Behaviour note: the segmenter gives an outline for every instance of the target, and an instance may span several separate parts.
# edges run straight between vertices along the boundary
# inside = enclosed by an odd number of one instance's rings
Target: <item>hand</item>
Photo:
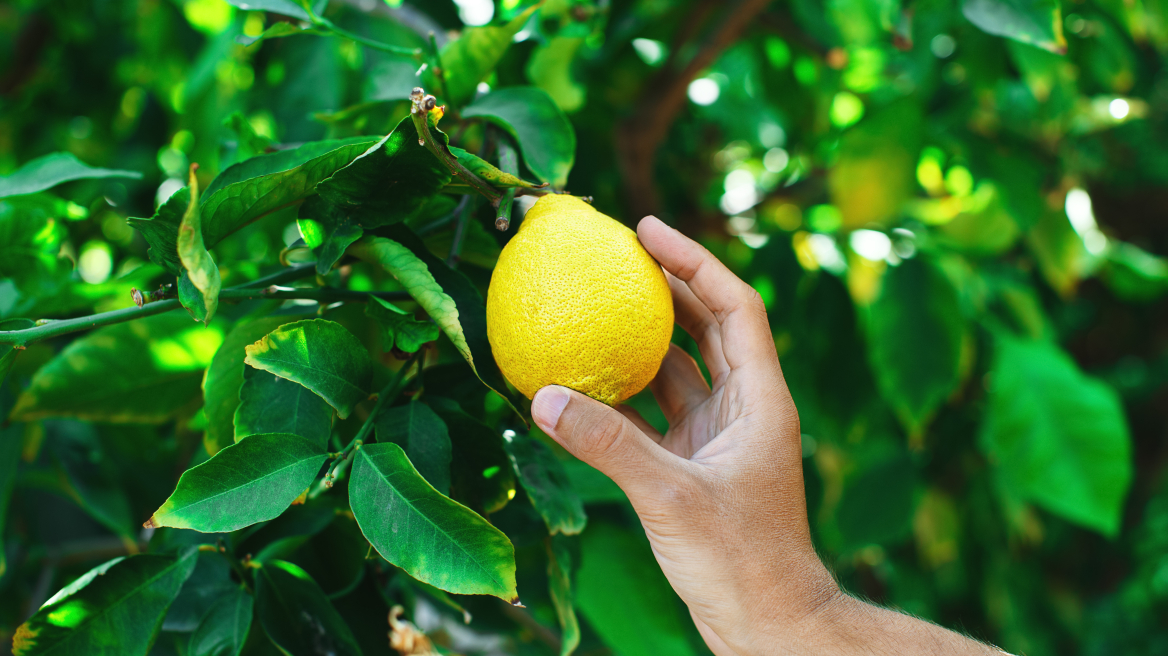
[[[707,250],[655,218],[647,216],[637,228],[641,242],[667,272],[678,324],[695,339],[713,382],[708,386],[693,358],[673,344],[650,387],[668,421],[669,429],[663,436],[628,406],[615,409],[558,385],[542,388],[533,399],[532,414],[536,424],[573,454],[610,477],[623,489],[641,520],[656,558],[674,589],[686,603],[703,638],[716,654],[831,653],[911,653],[919,638],[920,653],[986,653],[983,646],[918,620],[870,606],[843,595],[812,547],[805,505],[799,419],[779,364],[763,301],[755,290],[736,277]],[[977,649],[952,651],[950,645]]]

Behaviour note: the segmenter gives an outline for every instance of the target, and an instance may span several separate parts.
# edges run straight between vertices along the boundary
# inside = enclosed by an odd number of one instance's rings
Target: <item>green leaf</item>
[[[309,389],[298,383],[252,367],[245,367],[244,380],[238,396],[239,404],[234,417],[235,431],[234,440],[238,442],[249,436],[267,433],[288,433],[304,437],[322,449],[326,448],[331,434],[334,410],[326,401]]]
[[[255,129],[243,112],[237,110],[223,121],[223,126],[229,128],[236,134],[237,142],[237,155],[243,160],[252,159],[268,150],[273,144],[273,140],[257,133]],[[210,193],[224,183],[225,177],[221,172],[207,189],[205,193]],[[277,23],[277,25],[286,25],[286,23]],[[228,170],[235,168],[234,164]],[[250,175],[246,177],[255,177]]]
[[[154,216],[147,218],[131,218],[127,220],[129,224],[139,231],[149,245],[148,254],[152,261],[175,275],[180,275],[183,269],[177,250],[177,239],[178,229],[190,199],[190,189],[185,187],[176,192],[155,210]]]
[[[392,132],[347,166],[319,184],[317,189],[323,198],[351,216],[364,228],[371,228],[399,222],[408,218],[424,205],[427,200],[450,182],[451,174],[444,164],[419,142],[418,134],[409,116],[401,120]]]
[[[22,349],[16,349],[14,344],[0,344],[0,386],[2,386],[15,362],[16,358]],[[32,328],[36,325],[34,321],[27,319],[10,319],[8,320],[0,320],[0,331],[13,331],[24,330]],[[0,554],[0,560],[4,555]]]
[[[506,536],[470,509],[442,495],[421,476],[397,444],[379,443],[360,447],[355,454],[349,490],[351,507],[364,535],[383,557],[418,580],[455,594],[490,594],[513,603],[517,601],[514,548]]]
[[[294,318],[286,316],[273,316],[241,321],[229,331],[209,364],[203,381],[204,409],[208,424],[204,436],[204,444],[209,455],[213,455],[235,441],[236,429],[234,424],[236,411],[240,404],[241,390],[245,377],[245,370],[252,370],[244,365],[245,346],[253,343]],[[300,434],[296,431],[274,430],[258,430],[252,432],[289,432]]]
[[[10,175],[0,177],[0,198],[30,194],[46,190],[65,182],[82,179],[109,178],[122,178],[141,179],[143,174],[135,171],[110,169],[91,167],[78,160],[73,154],[66,152],[58,152],[46,155],[30,161]]]
[[[375,424],[377,442],[393,442],[404,450],[412,464],[431,486],[444,495],[448,495],[450,490],[451,440],[445,423],[429,406],[414,400],[404,405],[388,408],[379,415]]]
[[[449,150],[461,164],[481,178],[498,188],[510,188],[514,187],[535,188],[543,186],[525,181],[516,176],[501,170],[485,160],[460,148],[453,146],[448,146]],[[456,180],[452,180],[450,187],[455,186]]]
[[[917,477],[916,469],[907,457],[897,457],[864,469],[844,490],[836,516],[845,549],[858,549],[871,544],[888,545],[911,536]]]
[[[179,275],[177,282],[177,297],[183,307],[194,321],[206,324],[208,317],[206,302],[202,293],[191,280],[187,271],[183,270]]]
[[[587,520],[582,501],[573,489],[564,466],[546,445],[526,435],[512,431],[504,434],[504,445],[519,479],[530,500],[545,522],[551,535],[562,533],[566,535],[579,534],[584,528]]]
[[[574,79],[571,68],[577,52],[587,39],[582,36],[565,36],[557,35],[536,49],[529,60],[526,69],[527,77],[533,84],[546,92],[563,112],[572,113],[581,108],[586,100],[587,88]]]
[[[249,37],[245,35],[240,35],[236,37],[236,42],[243,46],[248,47],[267,40],[299,35],[312,34],[328,35],[330,33],[326,31],[311,27],[305,27],[289,22],[278,22],[265,29],[259,36],[253,37]]]
[[[282,208],[291,206],[314,194],[316,185],[350,163],[372,145],[368,139],[351,142],[341,141],[343,145],[311,158],[291,168],[223,184],[206,194],[200,210],[204,243],[209,250],[227,236],[258,218]],[[149,218],[130,218],[129,223],[141,232],[150,246],[150,256],[153,261],[175,274],[182,270],[177,251],[178,228],[190,198],[189,189],[185,188],[176,193]],[[300,156],[316,152],[312,150],[301,152],[298,148],[296,157],[289,155],[284,158],[264,161],[265,166],[295,163]],[[231,177],[239,177],[243,172],[236,172]]]
[[[501,511],[515,495],[516,477],[509,457],[503,446],[503,438],[499,432],[463,411],[457,402],[447,398],[429,395],[424,400],[447,425],[453,446],[452,474],[452,493],[455,498],[481,514],[489,514]]]
[[[195,567],[197,550],[189,549],[179,556],[139,555],[115,559],[98,566],[59,591],[40,608],[35,615],[17,629],[13,641],[13,656],[92,656],[96,654],[116,654],[120,656],[146,656],[159,633],[165,613]]]
[[[569,545],[570,538],[562,536],[549,536],[547,543],[549,560],[548,567],[549,591],[562,631],[560,656],[570,656],[580,643],[580,629],[575,610],[575,596],[572,590],[572,582],[575,559]]]
[[[221,283],[218,267],[204,245],[201,214],[198,202],[198,182],[193,165],[189,177],[190,201],[181,221],[176,244],[180,260],[183,266],[185,276],[201,294],[203,311],[196,318],[205,324],[212,319],[217,309]]]
[[[11,415],[13,421],[28,421],[51,417],[64,417],[111,423],[163,423],[198,397],[202,373],[222,341],[222,333],[215,328],[193,325],[182,315],[168,314],[102,328],[71,343],[36,373],[29,388],[21,394]]]
[[[640,536],[606,523],[593,522],[582,536],[582,562],[576,578],[577,585],[576,596],[577,606],[606,645],[619,651],[622,656],[656,656],[664,653],[673,656],[692,656],[695,652],[687,639],[681,612],[682,605],[658,565],[646,540]]]
[[[437,340],[440,332],[439,326],[432,322],[415,320],[413,315],[378,297],[372,296],[366,306],[366,315],[378,322],[382,329],[382,347],[387,352],[395,348],[407,353],[414,353],[426,343]]]
[[[284,325],[254,344],[246,347],[245,363],[301,384],[320,396],[336,409],[342,419],[347,418],[355,406],[368,398],[373,369],[371,360],[364,346],[347,330],[339,324],[322,319],[311,319]]]
[[[963,343],[966,331],[956,291],[942,272],[921,258],[914,258],[888,271],[880,295],[869,308],[865,326],[867,330],[869,361],[880,392],[911,436],[920,436],[940,406],[960,382]]]
[[[477,87],[496,66],[503,57],[516,35],[523,27],[539,5],[532,5],[503,26],[470,27],[463,30],[459,38],[447,43],[439,52],[444,83],[436,90],[443,90],[450,96],[442,99],[457,106],[463,105],[473,98]]]
[[[350,254],[383,267],[392,274],[440,327],[486,386],[498,393],[518,412],[519,403],[508,389],[495,361],[487,338],[485,305],[480,293],[464,275],[452,269],[432,254],[409,228],[398,225],[378,231],[388,237],[367,237],[350,247]]]
[[[325,653],[334,656],[358,656],[362,653],[350,629],[314,580],[301,568],[291,563],[275,560],[264,564],[255,574],[257,615],[267,634],[283,653],[292,656],[318,656]]]
[[[528,169],[540,179],[558,189],[565,187],[575,157],[576,137],[571,124],[547,92],[536,87],[513,87],[495,90],[478,99],[463,111],[463,117],[481,116],[500,126],[516,139]]]
[[[224,187],[263,176],[292,170],[310,161],[339,149],[351,147],[362,152],[377,143],[377,137],[360,136],[343,139],[315,141],[297,147],[255,156],[232,165],[220,173],[207,188],[204,194],[204,199],[209,197]]]
[[[64,231],[51,212],[56,209],[37,202],[40,197],[0,199],[0,278],[11,278],[18,289],[26,293],[49,293],[56,290],[58,275],[69,268],[68,260],[62,260],[59,256]]]
[[[228,0],[228,3],[246,11],[263,11],[286,16],[303,21],[308,21],[312,19],[300,1],[294,0]],[[315,0],[311,4],[318,15],[325,7],[327,0]]]
[[[221,450],[209,460],[185,472],[171,495],[147,522],[147,526],[160,527],[188,528],[207,533],[228,532],[277,517],[309,486],[327,459],[326,451],[320,444],[301,436],[289,434],[263,434],[251,436]]]
[[[243,649],[251,626],[254,605],[252,596],[239,587],[223,597],[213,605],[192,634],[189,646],[190,656],[239,656]]]
[[[301,232],[317,256],[316,268],[319,275],[327,275],[344,254],[347,247],[363,236],[363,229],[353,221],[348,213],[319,196],[312,196],[299,209],[298,222]]]
[[[1056,345],[1040,341],[1025,341],[997,333],[990,382],[988,407],[979,442],[993,464],[1005,492],[1013,498],[1028,500],[1068,520],[1110,536],[1117,535],[1122,518],[1123,502],[1133,477],[1131,441],[1118,395],[1107,385],[1082,373],[1071,358]]]
[[[962,0],[962,12],[967,19],[986,33],[1004,37],[1035,46],[1060,54],[1065,53],[1067,44],[1062,31],[1062,17],[1058,0]]]

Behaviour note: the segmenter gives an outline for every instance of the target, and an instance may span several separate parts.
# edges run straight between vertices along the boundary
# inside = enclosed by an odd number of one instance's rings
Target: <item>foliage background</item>
[[[1168,204],[1168,25],[1162,0],[1017,3],[1007,0],[744,0],[547,0],[484,80],[490,88],[534,84],[549,92],[576,129],[577,149],[567,188],[628,223],[653,212],[702,242],[762,293],[803,426],[808,501],[816,544],[847,590],[998,644],[1016,653],[1145,654],[1168,652],[1168,500],[1166,424],[1168,239],[1162,212]],[[0,318],[62,318],[129,306],[129,291],[174,281],[148,259],[144,239],[128,225],[186,183],[187,164],[197,161],[203,186],[227,166],[273,145],[388,133],[406,112],[417,65],[337,36],[303,35],[241,45],[284,18],[217,0],[15,1],[0,5],[0,174],[52,151],[69,151],[90,165],[139,171],[143,178],[77,180],[40,195],[0,200]],[[80,399],[27,423],[4,424],[0,478],[6,567],[0,582],[0,643],[56,590],[113,555],[195,541],[181,531],[136,529],[167,498],[183,469],[204,459],[201,373],[233,321],[254,308],[243,302],[196,332],[179,312],[116,357],[162,357],[182,383],[161,409],[157,390],[125,391],[123,418],[87,423]],[[364,543],[343,520],[304,538],[288,558],[313,573],[369,653],[384,653],[386,601],[406,603],[408,616],[458,650],[476,653],[556,653],[560,629],[550,602],[542,535],[532,531],[530,505],[513,502],[489,517],[517,546],[522,613],[480,597],[459,598],[474,622],[393,578],[361,577]],[[590,517],[578,544],[577,603],[583,623],[579,653],[706,653],[685,612],[655,567],[630,507],[607,480],[577,464],[566,464]],[[323,14],[337,26],[374,41],[417,49],[434,30],[440,46],[469,24],[510,20],[531,3],[332,1]],[[269,272],[300,235],[291,209],[248,226],[213,249],[227,287]],[[151,654],[184,653],[202,614],[226,573],[202,564],[170,610]],[[448,341],[431,360],[448,368],[426,380],[497,432],[514,425],[513,416],[462,368]],[[490,210],[478,209],[460,267],[483,291],[505,233],[493,232]],[[76,335],[37,344],[20,353],[0,393],[5,416],[29,381]],[[365,265],[350,265],[342,283],[355,290],[400,290],[393,280]],[[377,331],[352,304],[330,312],[371,346]],[[455,143],[475,151],[484,133],[451,117],[442,124]],[[439,231],[426,244],[444,258],[453,236]],[[632,403],[659,421],[651,396]]]

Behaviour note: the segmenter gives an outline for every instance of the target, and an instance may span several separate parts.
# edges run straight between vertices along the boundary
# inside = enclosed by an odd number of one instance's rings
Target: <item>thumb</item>
[[[608,476],[633,500],[651,495],[673,473],[676,457],[658,445],[635,426],[629,419],[611,407],[582,394],[561,386],[552,385],[540,389],[534,397],[531,409],[533,419],[538,426],[575,456]]]

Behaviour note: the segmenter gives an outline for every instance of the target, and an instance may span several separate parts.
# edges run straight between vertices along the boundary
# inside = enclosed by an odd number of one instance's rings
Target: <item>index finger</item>
[[[764,306],[758,292],[735,275],[705,248],[654,217],[648,216],[639,223],[637,231],[641,242],[648,251],[667,271],[686,284],[700,302],[708,308],[721,328],[722,350],[731,369],[746,365],[760,357],[774,356],[774,345]]]

